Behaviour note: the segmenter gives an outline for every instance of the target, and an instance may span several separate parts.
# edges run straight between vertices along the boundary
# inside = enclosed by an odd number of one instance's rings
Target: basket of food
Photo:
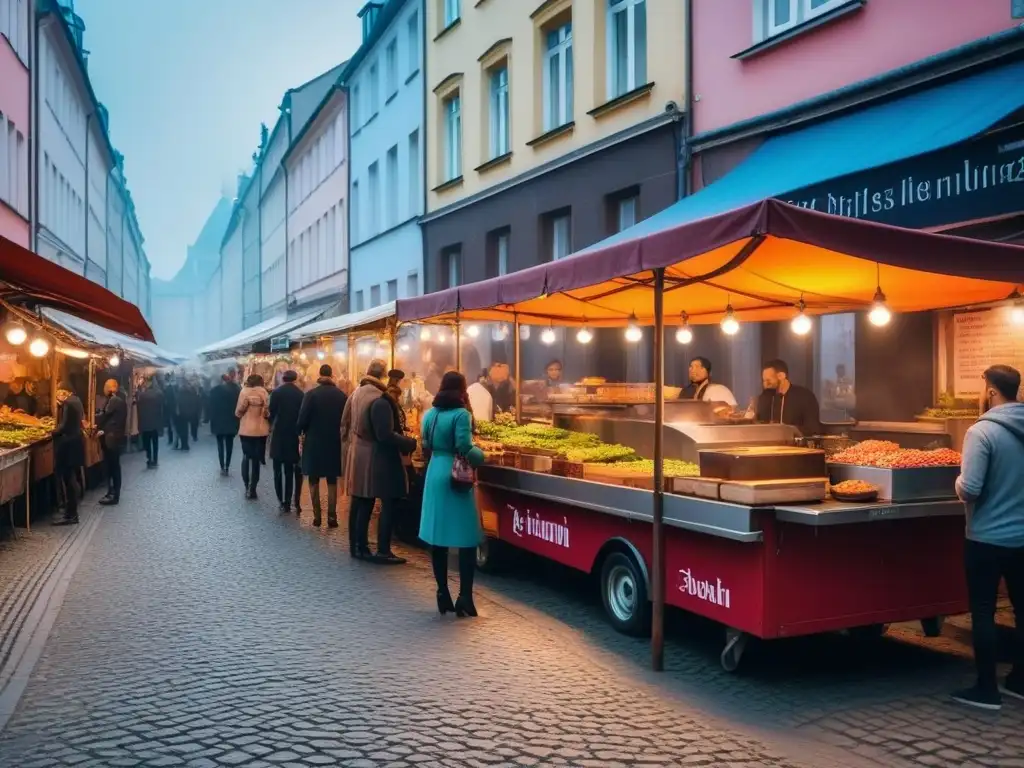
[[[579,479],[584,479],[584,463],[571,461],[562,457],[557,457],[552,459],[551,473],[563,477]]]
[[[830,493],[835,500],[845,502],[872,502],[878,499],[879,489],[870,483],[860,480],[850,479],[830,486]]]

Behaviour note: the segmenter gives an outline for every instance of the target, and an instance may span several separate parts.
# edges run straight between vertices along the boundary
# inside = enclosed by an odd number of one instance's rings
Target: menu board
[[[997,308],[988,310],[955,313],[953,317],[953,387],[955,397],[967,399],[978,396],[982,386],[982,373],[992,364],[1005,364],[1024,371],[1024,326],[1013,324],[1008,308]]]

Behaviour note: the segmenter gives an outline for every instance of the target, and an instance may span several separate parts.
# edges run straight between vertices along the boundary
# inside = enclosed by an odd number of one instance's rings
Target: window
[[[380,89],[378,64],[375,62],[370,66],[368,87],[369,91],[368,106],[368,120],[376,116],[379,110],[379,91]]]
[[[367,236],[372,237],[379,233],[379,224],[380,195],[379,182],[379,167],[377,161],[370,165],[368,172],[368,198],[367,203],[369,219],[369,225],[367,231]]]
[[[550,261],[556,261],[566,257],[572,252],[571,233],[571,213],[567,210],[547,215]]]
[[[646,4],[645,0],[609,0],[608,15],[608,98],[613,99],[646,84],[647,78],[647,43]]]
[[[355,307],[354,311],[363,311],[365,307],[364,306],[364,294],[362,290],[355,291]]]
[[[408,274],[407,279],[407,297],[413,297],[419,294],[418,272],[414,271]]]
[[[754,38],[765,39],[778,35],[798,25],[830,12],[844,5],[850,4],[852,0],[755,0],[755,21],[760,17],[761,22]]]
[[[461,101],[458,91],[444,102],[445,124],[445,167],[446,173],[445,182],[461,177],[461,156],[462,148]]]
[[[622,231],[636,224],[637,220],[638,199],[635,195],[627,197],[620,198],[617,205],[618,213],[618,231]]]
[[[387,46],[385,56],[385,85],[388,100],[397,93],[398,89],[398,62],[397,39],[392,39]]]
[[[397,300],[398,296],[398,281],[395,279],[387,281],[387,302],[393,302]]]
[[[409,163],[407,184],[409,195],[409,215],[414,216],[418,214],[421,200],[420,185],[419,142],[418,128],[410,134],[408,139],[409,149],[408,163]]]
[[[496,242],[497,272],[498,276],[507,275],[508,268],[509,232],[505,231],[498,234]]]
[[[358,180],[352,182],[350,206],[350,221],[351,239],[353,244],[359,244],[361,235],[360,226],[360,204],[359,183]]]
[[[492,159],[507,154],[510,150],[509,82],[507,64],[491,71],[490,78],[490,155]]]
[[[442,0],[443,6],[443,27],[446,28],[450,26],[460,19],[460,0]]]
[[[442,266],[444,270],[444,274],[447,282],[444,287],[449,288],[460,285],[461,279],[461,246],[453,246],[442,252]]]
[[[408,77],[410,77],[418,71],[420,66],[420,41],[419,20],[418,11],[412,14],[407,23],[407,28],[406,32],[408,40],[407,48],[409,57],[408,70]]]
[[[379,306],[381,303],[381,289],[379,284],[371,286],[370,292],[370,308]]]
[[[361,113],[360,84],[355,84],[352,89],[351,94],[351,102],[350,106],[351,114],[351,122],[354,130],[361,128]]]
[[[573,73],[572,26],[569,22],[547,33],[547,45],[544,60],[544,126],[546,132],[573,121]]]
[[[385,206],[385,227],[389,229],[397,224],[399,220],[399,190],[398,167],[398,148],[396,144],[388,150],[386,157],[386,168],[387,202]]]
[[[508,271],[508,262],[510,231],[507,227],[488,233],[486,247],[486,277],[491,278],[505,275]]]

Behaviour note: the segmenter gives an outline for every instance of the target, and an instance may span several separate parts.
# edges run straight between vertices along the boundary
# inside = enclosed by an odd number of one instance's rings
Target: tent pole
[[[652,573],[652,669],[662,672],[664,664],[664,631],[665,575],[663,526],[664,484],[663,452],[664,408],[664,268],[655,270],[654,297],[654,370],[655,402],[654,465]]]
[[[347,339],[347,348],[348,354],[347,359],[348,367],[347,376],[350,387],[350,392],[357,382],[355,347],[353,336],[350,332],[346,337]]]
[[[389,370],[393,370],[396,366],[395,353],[395,348],[397,333],[397,329],[393,322],[388,321],[388,332],[390,344]]]
[[[515,419],[517,424],[522,424],[521,409],[521,386],[522,380],[520,364],[521,345],[520,332],[520,324],[518,319],[518,315],[515,315],[513,332],[514,338],[514,371],[515,397]]]
[[[461,323],[458,310],[456,310],[456,317],[454,329],[455,341],[455,354],[456,358],[455,362],[456,368],[459,372],[462,372],[461,345]]]

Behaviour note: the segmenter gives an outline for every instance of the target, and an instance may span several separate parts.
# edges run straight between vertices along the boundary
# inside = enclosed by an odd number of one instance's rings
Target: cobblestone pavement
[[[867,646],[839,636],[752,646],[739,676],[718,668],[719,630],[671,613],[664,675],[647,672],[648,643],[618,635],[607,626],[587,579],[527,558],[499,576],[481,576],[479,621],[437,618],[427,562],[414,551],[406,568],[381,568],[347,559],[343,531],[317,531],[303,518],[277,516],[268,477],[259,503],[244,502],[239,479],[218,477],[208,439],[189,455],[169,454],[155,473],[132,463],[122,506],[105,511],[18,708],[0,739],[0,766],[242,765],[572,765],[859,766],[863,765],[1024,766],[1024,707],[1007,706],[999,715],[983,717],[944,701],[946,689],[970,676],[963,623],[955,621],[940,640],[924,640],[912,627],[895,627],[887,639]]]

